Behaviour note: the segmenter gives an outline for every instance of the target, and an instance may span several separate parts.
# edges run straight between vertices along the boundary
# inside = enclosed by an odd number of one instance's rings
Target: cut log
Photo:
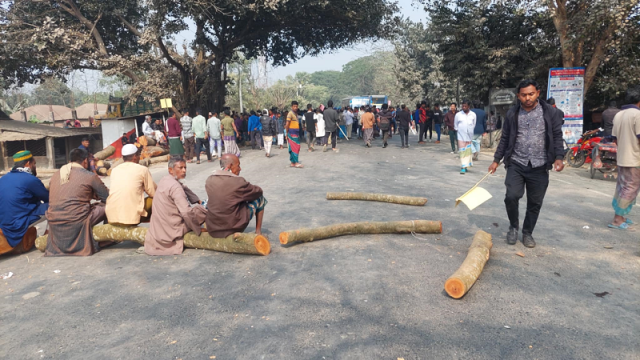
[[[169,155],[165,155],[161,156],[155,157],[149,159],[149,163],[150,165],[153,164],[165,162],[168,162],[170,157]]]
[[[416,197],[400,196],[380,194],[370,193],[339,192],[330,192],[326,196],[327,200],[352,200],[373,201],[418,206],[424,206],[427,202],[427,198]]]
[[[466,258],[462,264],[454,274],[445,281],[445,290],[452,298],[459,299],[465,295],[477,280],[490,256],[490,250],[492,247],[492,238],[490,234],[480,230],[475,235]]]
[[[318,228],[294,230],[280,233],[279,238],[281,244],[289,244],[295,242],[307,242],[346,235],[361,234],[383,234],[396,233],[400,234],[409,233],[427,233],[436,234],[442,232],[442,223],[438,221],[415,220],[413,221],[370,222],[347,223],[332,225]]]
[[[97,160],[104,160],[111,156],[115,153],[116,149],[112,146],[108,146],[108,147],[94,154],[94,158]]]
[[[169,154],[169,150],[161,147],[153,146],[147,146],[142,150],[141,155],[141,159],[151,158],[156,157],[163,155]]]
[[[225,238],[212,238],[207,232],[203,232],[199,237],[191,232],[184,235],[184,246],[187,248],[193,248],[240,254],[267,255],[270,253],[270,244],[268,240],[265,236],[252,233],[236,233]],[[111,241],[115,242],[132,241],[143,245],[148,228],[140,227],[122,227],[110,225],[98,225],[93,228],[93,235],[95,240],[99,242],[106,242]],[[45,252],[48,236],[44,235],[36,239],[36,247],[41,251]]]

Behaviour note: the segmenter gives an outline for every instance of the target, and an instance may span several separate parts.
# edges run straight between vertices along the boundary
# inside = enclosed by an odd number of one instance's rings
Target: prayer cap
[[[127,144],[123,146],[122,151],[122,156],[128,156],[133,155],[137,153],[138,149],[135,145],[131,144]]]
[[[30,159],[33,157],[31,152],[27,150],[23,151],[21,151],[13,155],[13,160],[14,162],[18,162]]]

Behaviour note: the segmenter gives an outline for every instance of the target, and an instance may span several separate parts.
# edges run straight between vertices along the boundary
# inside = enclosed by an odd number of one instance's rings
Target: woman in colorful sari
[[[299,168],[303,168],[303,165],[299,163],[299,154],[301,149],[299,136],[300,134],[300,126],[298,120],[297,114],[298,108],[298,101],[292,101],[291,106],[291,111],[287,114],[285,127],[288,139],[291,167]]]
[[[472,140],[473,140],[474,131],[476,120],[476,116],[474,112],[470,111],[470,101],[466,100],[462,104],[462,111],[457,113],[455,116],[454,125],[457,132],[457,137],[461,163],[461,174],[465,174],[467,172],[467,168],[473,166],[472,158],[473,154]]]

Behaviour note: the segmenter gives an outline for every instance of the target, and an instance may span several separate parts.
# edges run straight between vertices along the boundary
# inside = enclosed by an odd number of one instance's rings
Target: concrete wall
[[[134,129],[135,125],[135,119],[131,119],[119,120],[110,120],[104,119],[101,123],[103,139],[103,148],[110,145],[121,138],[123,133],[126,133]]]

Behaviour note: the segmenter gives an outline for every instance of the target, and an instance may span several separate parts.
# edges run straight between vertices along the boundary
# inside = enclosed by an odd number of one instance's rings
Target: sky
[[[270,81],[282,79],[289,75],[295,75],[296,72],[312,72],[326,70],[334,70],[341,71],[343,66],[349,62],[364,56],[370,55],[371,51],[371,45],[376,42],[366,42],[368,43],[358,44],[349,48],[344,48],[328,54],[324,54],[317,57],[307,56],[300,59],[295,63],[282,67],[270,68],[268,75]],[[426,14],[421,6],[412,4],[413,0],[398,0],[398,4],[400,8],[400,15],[415,22],[425,22]],[[389,44],[375,44],[383,47]]]

